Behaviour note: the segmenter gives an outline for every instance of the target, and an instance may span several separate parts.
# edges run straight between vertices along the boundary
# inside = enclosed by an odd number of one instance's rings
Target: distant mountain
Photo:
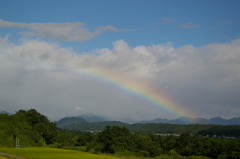
[[[66,117],[56,122],[58,128],[65,129],[75,130],[84,131],[101,131],[108,125],[112,126],[114,125],[119,126],[123,126],[127,127],[129,124],[124,123],[117,121],[111,121],[93,122],[88,122],[85,120],[79,117]]]
[[[237,118],[232,118],[228,120],[228,123],[230,123],[226,125],[240,125],[240,117]]]
[[[6,111],[0,111],[0,114],[4,114],[13,115],[13,113],[10,113]]]
[[[93,114],[84,114],[86,115],[82,115],[74,117],[67,117],[57,121],[57,125],[59,128],[66,129],[71,129],[85,131],[83,130],[99,131],[103,130],[107,125],[113,125],[129,127],[130,125],[128,124],[138,124],[136,123],[145,124],[152,124],[150,123],[156,124],[160,124],[158,123],[165,124],[185,125],[192,124],[215,125],[240,125],[240,117],[236,118],[228,119],[223,119],[220,117],[216,117],[209,119],[198,118],[180,117],[179,118],[170,120],[165,118],[163,119],[159,118],[153,119],[155,120],[143,121],[136,121],[129,118],[123,118],[119,120],[121,121],[107,121],[102,117],[97,116]]]
[[[140,122],[143,123],[161,123],[178,124],[184,125],[189,124],[198,124],[215,125],[240,125],[240,117],[236,118],[228,119],[223,119],[220,117],[215,117],[210,119],[196,118],[182,117],[178,117],[180,118],[170,120],[166,119],[162,119],[158,118],[150,121],[145,122],[147,121]]]
[[[171,121],[167,119],[155,118],[157,119],[146,121],[142,121],[139,123],[170,123]]]
[[[138,123],[140,121],[133,120],[129,118],[123,118],[119,120],[119,121],[130,124]]]
[[[77,117],[66,117],[58,121],[57,122],[57,127],[64,129],[71,129],[74,125],[74,127],[80,125],[81,125],[89,123],[85,120],[81,118]]]
[[[205,124],[209,124],[224,125],[240,125],[240,117],[236,118],[227,119],[223,119],[220,117],[214,117],[216,118],[212,118],[207,121],[209,122]]]
[[[206,124],[212,124],[223,125],[227,125],[228,121],[228,120],[223,119],[220,117],[216,117],[209,119]]]
[[[88,122],[100,122],[107,121],[105,119],[90,113],[88,114],[77,116],[77,117],[81,118],[87,121]]]

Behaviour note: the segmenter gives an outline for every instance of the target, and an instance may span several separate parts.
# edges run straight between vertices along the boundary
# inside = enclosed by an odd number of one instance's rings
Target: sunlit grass
[[[94,154],[92,154],[85,152],[78,151],[68,150],[53,148],[35,147],[31,148],[0,148],[0,151],[3,152],[7,152],[18,156],[27,158],[32,159],[77,159],[81,158],[88,159],[118,159],[120,158],[109,156]],[[5,159],[4,157],[3,159]]]

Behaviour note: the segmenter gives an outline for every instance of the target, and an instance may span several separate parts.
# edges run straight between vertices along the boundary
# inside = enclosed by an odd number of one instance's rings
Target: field
[[[94,154],[92,154],[85,152],[69,150],[60,149],[52,148],[36,147],[32,147],[30,148],[0,148],[0,152],[5,152],[16,155],[16,156],[23,157],[29,159],[70,159],[77,159],[81,158],[88,159],[118,159],[120,158],[109,156]],[[4,159],[3,156],[2,158]],[[0,158],[1,159],[1,155]]]

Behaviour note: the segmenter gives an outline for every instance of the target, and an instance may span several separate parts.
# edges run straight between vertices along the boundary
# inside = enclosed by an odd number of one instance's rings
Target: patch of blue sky
[[[73,0],[69,1],[57,0],[46,1],[48,0],[36,1],[29,0],[21,1],[5,0],[1,2],[0,11],[1,19],[12,22],[31,23],[50,23],[82,22],[86,24],[82,27],[92,32],[99,26],[105,27],[110,25],[119,30],[126,29],[129,31],[117,31],[119,32],[106,31],[84,42],[70,42],[56,41],[64,47],[72,47],[75,52],[87,52],[99,48],[112,48],[112,42],[121,39],[125,41],[132,47],[140,45],[151,45],[172,42],[174,47],[191,44],[197,47],[214,42],[224,42],[239,38],[240,32],[240,9],[240,1],[234,0],[203,0],[199,1],[185,0],[181,1],[177,0],[167,1],[169,0],[150,0],[152,1],[140,0],[136,1],[132,0],[100,0],[102,1],[94,0]],[[12,39],[18,39],[22,35],[18,33],[28,29],[0,28],[0,35],[10,34]]]

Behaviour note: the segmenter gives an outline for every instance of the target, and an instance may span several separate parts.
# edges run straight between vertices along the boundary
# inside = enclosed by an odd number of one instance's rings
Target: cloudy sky
[[[39,1],[27,0],[22,1],[2,0],[0,7],[0,110],[4,110],[12,113],[21,109],[27,110],[33,108],[47,116],[52,120],[56,120],[66,116],[73,116],[90,113],[101,115],[116,119],[128,117],[137,120],[148,120],[156,118],[165,118],[172,119],[184,115],[195,117],[211,118],[218,116],[225,118],[239,117],[240,109],[240,0],[199,0],[195,1],[189,0],[148,0],[84,0],[80,1],[76,0],[67,1],[59,0],[43,0]],[[152,94],[158,95],[157,103],[151,102]],[[166,103],[161,103],[163,99],[167,99]]]

